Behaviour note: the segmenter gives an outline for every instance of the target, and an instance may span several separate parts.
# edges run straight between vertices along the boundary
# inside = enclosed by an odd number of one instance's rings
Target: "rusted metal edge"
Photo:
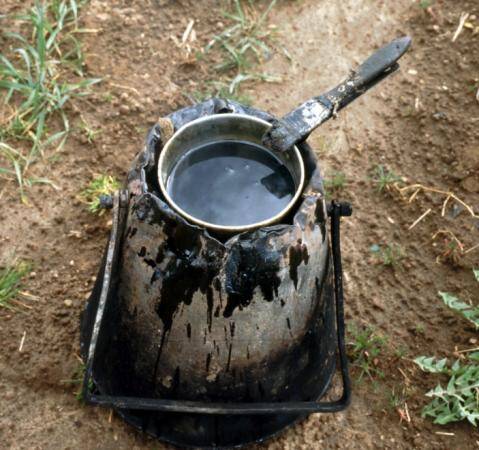
[[[88,350],[82,389],[82,393],[83,399],[88,402],[90,398],[91,394],[89,390],[90,381],[92,380],[92,371],[96,348],[105,309],[111,286],[112,271],[117,260],[119,246],[119,242],[121,238],[120,221],[122,208],[126,208],[128,203],[128,192],[125,190],[121,190],[114,194],[113,203],[113,210],[112,227],[106,255],[102,287],[99,301],[93,326]]]

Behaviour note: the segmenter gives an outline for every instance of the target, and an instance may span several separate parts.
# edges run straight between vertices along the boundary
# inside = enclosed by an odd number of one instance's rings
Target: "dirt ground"
[[[451,191],[479,212],[479,103],[475,98],[479,85],[479,5],[476,0],[435,1],[429,10],[420,7],[417,1],[345,0],[340,2],[302,0],[279,2],[271,14],[271,22],[278,25],[277,48],[286,47],[293,61],[278,52],[260,69],[283,77],[281,83],[255,83],[247,90],[256,105],[281,116],[302,101],[331,87],[375,48],[400,35],[409,34],[413,39],[413,49],[403,58],[400,72],[360,99],[310,137],[310,142],[317,151],[326,176],[336,170],[346,173],[347,184],[338,196],[353,203],[354,216],[344,221],[344,256],[347,321],[359,325],[371,325],[389,340],[377,364],[386,377],[354,383],[352,405],[347,411],[333,415],[315,415],[257,448],[280,449],[312,448],[470,449],[479,447],[479,431],[466,423],[438,427],[420,415],[426,400],[423,394],[437,382],[419,371],[411,360],[418,355],[451,356],[454,349],[469,348],[477,335],[442,305],[436,291],[461,292],[464,299],[478,299],[470,268],[479,266],[479,249],[468,253],[455,263],[438,259],[446,250],[443,238],[431,239],[440,230],[451,230],[469,249],[478,242],[479,222],[451,200],[442,218],[443,195],[421,192],[410,204],[395,194],[379,193],[370,179],[371,170],[380,163],[415,184]],[[84,36],[88,74],[104,78],[94,95],[80,101],[69,112],[74,123],[80,112],[101,133],[91,145],[79,131],[74,134],[57,157],[37,166],[36,171],[46,173],[60,188],[59,192],[41,185],[29,190],[30,206],[20,205],[14,183],[1,186],[0,233],[0,262],[16,254],[33,261],[35,268],[26,281],[25,289],[36,296],[22,312],[0,311],[0,448],[23,449],[116,449],[167,448],[162,444],[135,431],[108,410],[84,406],[75,399],[76,386],[69,383],[79,365],[79,316],[92,287],[109,228],[109,215],[99,218],[89,214],[76,196],[95,173],[109,173],[122,178],[142,144],[148,128],[161,116],[189,103],[189,93],[200,88],[210,75],[205,61],[197,61],[176,45],[170,35],[181,37],[190,19],[194,19],[198,45],[203,47],[220,28],[221,10],[219,1],[115,0],[107,2],[92,0],[83,10],[84,27],[97,31]],[[405,259],[393,269],[376,263],[369,247],[397,243],[404,249]],[[465,27],[455,42],[451,42],[462,12],[468,12],[474,28]],[[391,393],[404,391],[410,420],[401,415],[405,405],[391,405]],[[6,0],[0,13],[18,10],[22,5]],[[429,207],[432,211],[412,229],[408,229]],[[18,347],[25,332],[22,352]]]

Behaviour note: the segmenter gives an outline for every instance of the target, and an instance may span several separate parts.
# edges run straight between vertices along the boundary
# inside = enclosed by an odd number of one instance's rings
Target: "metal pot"
[[[294,179],[296,190],[293,197],[284,209],[274,216],[260,222],[253,223],[243,226],[223,226],[203,221],[193,216],[179,206],[170,195],[166,186],[170,174],[180,158],[190,150],[210,143],[230,141],[244,141],[261,145],[264,134],[271,128],[271,124],[266,121],[256,117],[247,115],[230,113],[231,114],[218,114],[200,118],[188,123],[178,130],[168,141],[161,152],[158,163],[158,176],[161,192],[171,207],[190,222],[220,233],[238,233],[267,226],[278,222],[292,209],[301,195],[304,186],[305,174],[304,164],[300,152],[296,146],[292,147],[291,151],[285,152],[276,152],[276,156],[288,170]]]
[[[115,197],[112,232],[96,283],[82,318],[81,347],[86,364],[82,395],[87,402],[112,407],[128,422],[162,440],[181,446],[202,447],[238,446],[268,438],[311,412],[335,412],[343,409],[350,403],[350,387],[344,343],[344,327],[339,223],[341,215],[351,215],[350,207],[334,202],[326,206],[319,167],[312,150],[304,140],[311,131],[375,83],[397,69],[396,61],[409,46],[409,40],[403,38],[380,50],[338,87],[309,101],[282,119],[277,119],[265,112],[229,100],[214,99],[174,112],[154,126],[128,174],[125,188]],[[263,145],[276,152],[296,175],[298,200],[285,211],[252,229],[223,228],[198,221],[176,206],[165,189],[165,181],[177,157],[193,144],[214,138],[226,139],[239,137]],[[342,396],[336,401],[321,401],[334,373],[337,353],[344,388]]]

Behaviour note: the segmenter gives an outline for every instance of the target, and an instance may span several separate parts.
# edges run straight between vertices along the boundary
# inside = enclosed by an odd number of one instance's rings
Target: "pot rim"
[[[298,161],[300,170],[300,179],[294,195],[288,204],[277,214],[265,220],[246,225],[232,226],[220,225],[204,221],[189,214],[176,204],[167,191],[166,186],[166,180],[163,180],[162,173],[162,168],[171,143],[186,129],[203,122],[213,121],[225,116],[235,119],[238,118],[245,119],[265,125],[269,129],[272,125],[268,122],[259,118],[245,114],[231,113],[225,113],[201,117],[185,124],[176,131],[166,143],[160,153],[157,169],[157,173],[160,189],[167,203],[171,207],[181,216],[193,224],[199,225],[207,229],[223,233],[238,233],[273,225],[286,215],[292,208],[302,194],[305,182],[305,168],[303,159],[299,150],[296,145],[293,148],[293,153]]]

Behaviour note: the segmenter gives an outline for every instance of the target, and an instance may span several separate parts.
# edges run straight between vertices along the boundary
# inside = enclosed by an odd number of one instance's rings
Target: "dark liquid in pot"
[[[278,158],[262,146],[240,141],[224,141],[205,145],[191,150],[181,157],[173,169],[167,180],[167,191],[175,203],[188,214],[203,221],[222,226],[242,226],[262,221],[273,217],[285,208],[294,196],[296,188],[291,174]]]

